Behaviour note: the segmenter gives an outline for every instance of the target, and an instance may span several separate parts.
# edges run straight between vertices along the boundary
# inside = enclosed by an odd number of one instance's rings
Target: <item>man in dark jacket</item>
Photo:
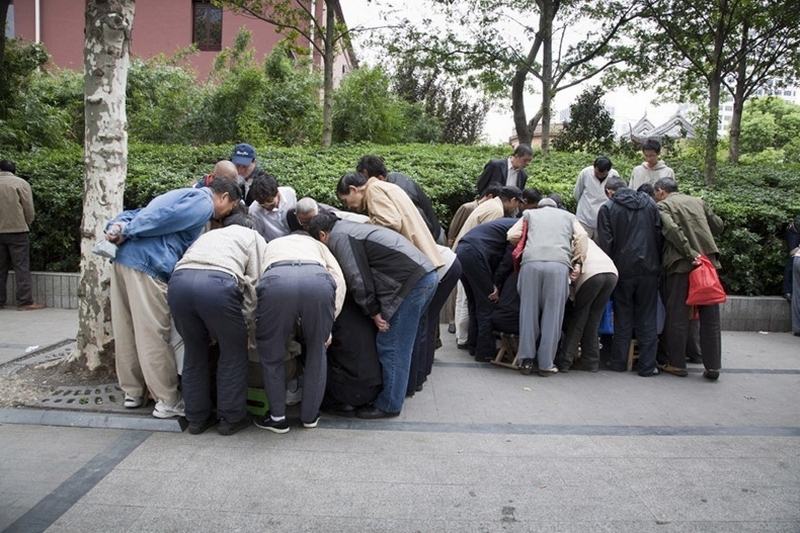
[[[511,157],[500,159],[492,159],[486,164],[482,173],[477,181],[477,188],[478,196],[482,197],[486,188],[491,182],[496,182],[503,186],[509,185],[524,189],[528,176],[524,169],[531,162],[533,155],[533,151],[529,145],[519,144],[515,149]]]
[[[467,298],[469,313],[468,343],[469,353],[475,356],[476,362],[489,362],[496,356],[495,343],[492,324],[492,315],[502,287],[512,270],[510,258],[511,249],[506,236],[508,230],[518,221],[514,218],[502,218],[480,224],[469,231],[460,239],[456,252],[462,267],[461,279]]]
[[[648,194],[629,189],[620,177],[609,177],[605,185],[605,190],[609,200],[599,208],[597,219],[596,242],[600,247],[614,262],[618,270],[619,278],[613,293],[614,303],[614,334],[611,352],[611,370],[626,371],[628,351],[634,328],[639,346],[638,372],[640,376],[652,376],[658,373],[656,361],[657,351],[657,307],[662,241],[660,216],[656,204]]]
[[[398,416],[402,408],[408,384],[412,356],[421,316],[425,313],[438,285],[438,278],[432,262],[407,239],[395,231],[380,226],[339,220],[334,213],[316,215],[309,226],[309,233],[329,247],[339,263],[345,276],[348,292],[366,315],[372,318],[378,329],[376,340],[377,354],[382,366],[383,389],[373,403],[355,410],[358,418],[373,419]]]

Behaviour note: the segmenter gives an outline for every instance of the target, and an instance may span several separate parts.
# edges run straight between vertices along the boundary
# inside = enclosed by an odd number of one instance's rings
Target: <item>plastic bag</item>
[[[723,303],[727,300],[726,293],[719,280],[715,267],[705,255],[701,255],[700,260],[701,264],[689,273],[688,285],[689,285],[686,305],[692,306],[703,305],[711,305]]]
[[[613,301],[609,300],[606,304],[598,329],[598,335],[614,335],[613,318]]]

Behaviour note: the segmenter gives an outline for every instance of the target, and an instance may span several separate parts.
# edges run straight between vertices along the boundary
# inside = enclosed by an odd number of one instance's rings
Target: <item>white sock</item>
[[[285,420],[286,417],[284,416],[277,417],[273,415],[270,415],[270,417],[273,421],[278,422]]]

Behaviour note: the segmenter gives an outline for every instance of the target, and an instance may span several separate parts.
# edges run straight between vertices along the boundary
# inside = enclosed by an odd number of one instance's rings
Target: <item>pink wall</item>
[[[170,55],[189,46],[192,40],[192,0],[137,0],[132,37],[132,51],[134,55],[147,58],[163,53]],[[85,12],[85,0],[40,0],[41,12],[41,37],[56,66],[79,70],[83,68],[83,55]],[[249,27],[252,34],[252,46],[256,51],[256,59],[260,62],[281,39],[272,26],[262,21],[232,13],[225,9],[223,16],[222,48],[231,47],[240,27]],[[35,35],[34,0],[15,0],[15,36],[34,41]],[[188,64],[195,69],[202,80],[208,75],[217,52],[207,51],[194,54],[188,58]]]

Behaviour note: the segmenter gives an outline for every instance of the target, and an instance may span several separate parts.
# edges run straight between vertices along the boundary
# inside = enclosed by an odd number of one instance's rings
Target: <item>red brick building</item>
[[[246,27],[252,32],[252,45],[257,61],[261,61],[283,37],[275,31],[274,26],[260,20],[216,7],[207,1],[193,0],[136,0],[132,37],[132,54],[146,59],[162,53],[168,56],[197,42],[200,51],[188,57],[187,62],[198,74],[200,80],[206,79],[218,51],[232,46],[239,28]],[[83,56],[85,13],[85,0],[13,0],[9,13],[8,33],[17,38],[43,43],[57,66],[79,70],[83,68]],[[356,66],[356,58],[349,48],[337,54],[334,70],[335,80]],[[308,2],[319,21],[325,23],[325,0],[302,0]],[[344,23],[341,9],[336,2],[336,15],[339,22]],[[315,63],[320,64],[320,57],[315,53]],[[302,44],[311,47],[307,40]]]

